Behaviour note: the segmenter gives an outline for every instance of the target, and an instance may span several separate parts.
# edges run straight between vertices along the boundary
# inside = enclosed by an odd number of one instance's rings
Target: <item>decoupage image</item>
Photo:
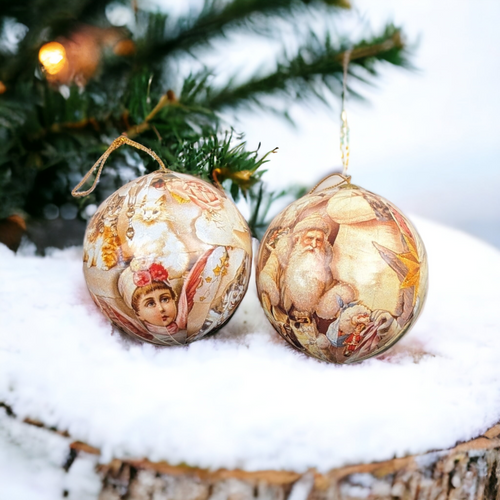
[[[427,281],[427,264],[425,251],[418,234],[405,217],[388,201],[361,188],[349,184],[339,188],[312,193],[292,204],[272,222],[262,242],[257,265],[257,282],[259,297],[267,316],[280,335],[296,348],[320,359],[340,363],[356,362],[385,350],[401,337],[418,315],[424,301]]]
[[[165,345],[182,345],[198,339],[222,326],[230,317],[244,296],[248,284],[251,262],[251,237],[247,224],[234,205],[223,192],[205,182],[184,174],[159,171],[140,178],[122,187],[100,206],[88,226],[84,246],[84,270],[88,287],[94,301],[115,325],[131,335],[153,343]]]

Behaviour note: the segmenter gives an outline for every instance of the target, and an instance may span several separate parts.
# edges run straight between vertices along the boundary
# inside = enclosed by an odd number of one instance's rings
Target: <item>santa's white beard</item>
[[[325,268],[325,254],[324,250],[317,248],[312,251],[303,249],[299,246],[293,249],[286,269],[284,282],[288,295],[297,311],[313,313],[324,291],[325,285],[327,278],[327,271]]]

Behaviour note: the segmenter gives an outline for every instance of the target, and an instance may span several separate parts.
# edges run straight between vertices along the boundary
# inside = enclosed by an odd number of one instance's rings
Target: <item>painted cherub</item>
[[[193,307],[195,294],[200,282],[200,278],[212,249],[201,256],[190,271],[185,280],[181,292],[177,295],[169,279],[169,272],[161,263],[155,262],[146,267],[133,262],[120,276],[118,283],[118,290],[126,305],[134,312],[136,317],[148,332],[160,343],[173,345],[187,343],[189,339],[187,328],[188,315]]]
[[[131,305],[138,318],[147,325],[162,327],[172,330],[176,328],[173,325],[177,317],[177,295],[168,281],[168,273],[164,267],[160,264],[152,264],[148,271],[143,271],[135,274],[137,287],[134,292],[131,299]]]

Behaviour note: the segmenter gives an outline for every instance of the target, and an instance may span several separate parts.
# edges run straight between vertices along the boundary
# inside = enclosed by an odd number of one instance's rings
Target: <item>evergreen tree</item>
[[[152,12],[142,8],[135,1],[97,0],[17,0],[0,5],[0,218],[17,213],[29,218],[42,218],[45,207],[72,207],[83,218],[86,204],[100,202],[120,185],[134,177],[157,169],[155,162],[142,153],[123,147],[108,159],[102,181],[92,195],[80,200],[71,199],[70,191],[115,138],[123,133],[155,151],[171,169],[196,175],[212,182],[220,182],[235,200],[242,195],[249,198],[253,211],[249,222],[255,235],[265,229],[267,208],[283,193],[267,193],[261,178],[267,154],[247,150],[242,137],[225,126],[220,113],[246,108],[261,112],[272,111],[267,104],[273,96],[296,102],[308,102],[315,99],[327,104],[329,93],[339,97],[342,87],[344,51],[350,50],[349,81],[367,82],[377,75],[380,61],[399,66],[407,65],[407,54],[400,29],[390,23],[379,33],[360,40],[350,40],[328,32],[321,35],[310,29],[308,34],[298,36],[298,49],[292,54],[284,52],[269,73],[258,72],[247,79],[231,78],[224,84],[213,82],[217,71],[202,62],[210,56],[214,41],[234,33],[244,32],[263,37],[280,37],[280,26],[300,24],[304,33],[304,24],[314,13],[328,19],[351,7],[346,0],[206,0],[199,10],[192,9],[187,16],[176,17],[160,10]],[[134,20],[126,29],[110,25],[109,13],[118,6],[131,12]],[[62,44],[64,54],[57,52],[61,46],[49,46],[47,62],[39,52],[42,46],[52,40]],[[180,82],[178,68],[190,65],[193,70]]]

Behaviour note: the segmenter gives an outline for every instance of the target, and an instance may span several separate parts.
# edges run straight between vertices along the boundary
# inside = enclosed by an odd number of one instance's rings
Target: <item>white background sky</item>
[[[351,100],[347,105],[351,134],[351,157],[350,170],[353,182],[388,198],[405,211],[441,221],[466,230],[500,246],[500,99],[498,92],[500,77],[500,0],[377,0],[353,0],[354,11],[341,18],[338,27],[358,38],[368,23],[375,32],[389,19],[402,26],[411,45],[416,45],[412,61],[418,70],[410,71],[385,67],[374,88],[360,88],[370,101],[362,103]],[[265,178],[274,188],[293,182],[312,184],[340,164],[338,145],[339,120],[337,111],[302,107],[287,102],[298,125],[295,129],[277,118],[256,113],[239,113],[236,128],[245,133],[249,148],[255,148],[260,141],[264,152],[279,145],[279,154],[273,155]],[[228,50],[221,43],[221,56],[213,61],[221,73],[249,72],[264,60],[272,60],[272,52],[283,45],[276,40],[252,40],[243,37],[233,39]],[[175,3],[176,10],[182,8],[172,0],[161,0],[162,5]]]

